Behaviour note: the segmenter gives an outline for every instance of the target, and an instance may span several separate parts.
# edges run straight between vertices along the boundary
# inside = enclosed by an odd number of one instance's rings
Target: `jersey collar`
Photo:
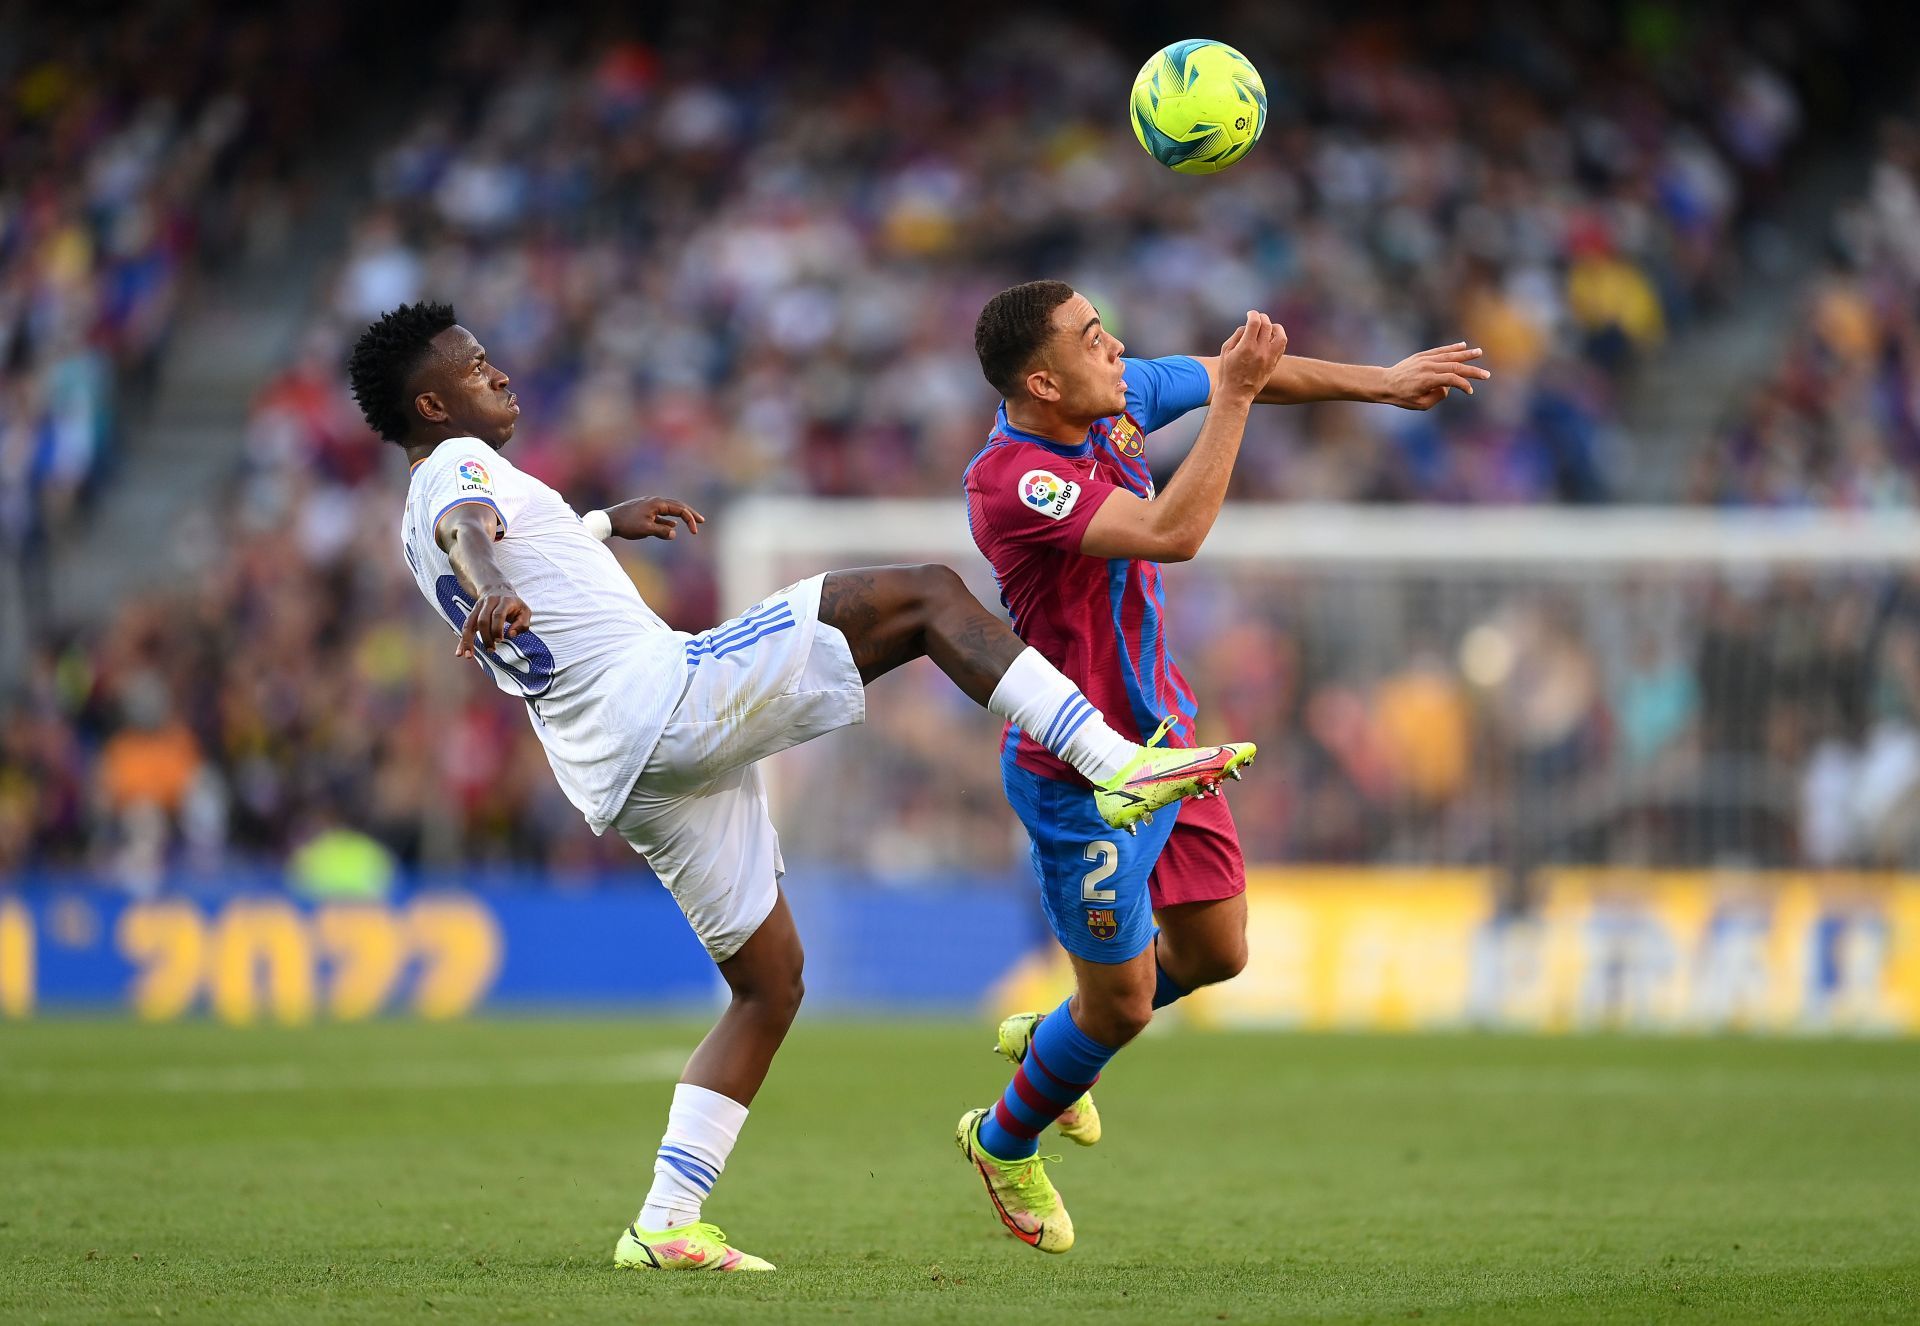
[[[440,443],[436,444],[434,451],[410,463],[409,470],[410,477],[438,452],[439,448],[453,442],[460,442],[469,441],[480,442],[480,439],[467,436],[442,439]]]
[[[1092,430],[1079,444],[1068,444],[1023,431],[1013,427],[1009,422],[1003,401],[996,415],[995,434],[1009,438],[1038,445],[1064,457],[1083,457],[1091,454],[1093,449]]]

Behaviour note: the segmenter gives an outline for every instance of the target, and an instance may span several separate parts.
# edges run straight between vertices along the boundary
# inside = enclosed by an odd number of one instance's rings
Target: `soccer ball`
[[[1142,67],[1132,89],[1131,118],[1139,143],[1160,163],[1179,173],[1209,175],[1239,161],[1259,138],[1267,117],[1267,97],[1260,74],[1240,52],[1217,41],[1195,39],[1177,42],[1156,53]]]

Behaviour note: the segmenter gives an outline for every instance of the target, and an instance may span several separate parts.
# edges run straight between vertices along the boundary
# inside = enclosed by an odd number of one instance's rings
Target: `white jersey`
[[[462,628],[473,602],[435,538],[439,522],[453,507],[476,502],[494,508],[503,528],[494,550],[499,566],[533,613],[532,629],[475,656],[502,690],[527,702],[530,718],[565,794],[598,834],[617,817],[687,683],[686,635],[674,632],[650,609],[610,551],[585,530],[578,516],[552,488],[521,471],[477,438],[447,439],[413,469],[402,528],[403,549],[421,592],[456,631]]]

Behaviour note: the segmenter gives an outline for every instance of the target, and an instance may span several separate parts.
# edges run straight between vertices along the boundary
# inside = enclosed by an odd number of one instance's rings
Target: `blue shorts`
[[[1057,939],[1070,954],[1093,962],[1119,964],[1136,957],[1152,943],[1155,931],[1149,878],[1177,822],[1178,804],[1160,811],[1134,835],[1112,828],[1101,818],[1090,786],[1048,778],[1018,767],[1010,742],[1002,757],[1003,784],[1008,799],[1032,840],[1031,861],[1040,884],[1043,908]]]

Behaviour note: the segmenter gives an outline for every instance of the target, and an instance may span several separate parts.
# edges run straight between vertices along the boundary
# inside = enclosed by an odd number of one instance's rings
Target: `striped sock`
[[[657,1233],[699,1220],[703,1203],[721,1173],[748,1113],[747,1107],[706,1088],[682,1082],[676,1086],[667,1128],[654,1163],[654,1180],[638,1219],[640,1228]]]
[[[1094,783],[1103,782],[1118,773],[1136,753],[1138,745],[1115,732],[1077,686],[1031,646],[1018,655],[1001,678],[987,704],[990,711],[1006,719]]]
[[[996,1107],[980,1122],[979,1142],[989,1155],[1002,1160],[1020,1159],[1037,1153],[1039,1134],[1093,1085],[1103,1068],[1118,1050],[1093,1041],[1072,1021],[1068,1000],[1043,1019],[1035,1031],[1030,1047]]]

